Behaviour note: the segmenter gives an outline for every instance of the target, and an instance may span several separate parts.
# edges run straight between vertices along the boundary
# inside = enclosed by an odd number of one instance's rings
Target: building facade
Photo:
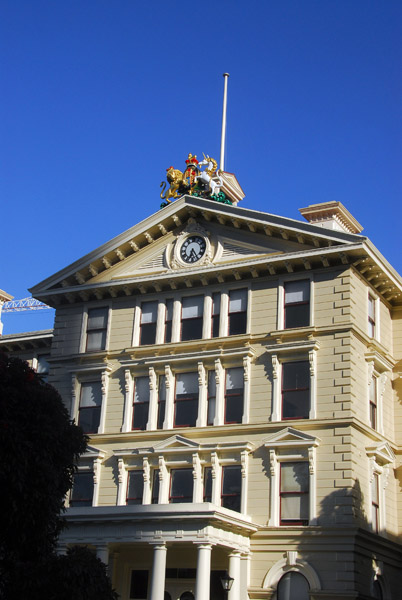
[[[216,600],[224,598],[220,578],[227,570],[233,581],[228,600],[369,598],[400,598],[401,543],[401,442],[402,280],[361,231],[358,223],[340,203],[328,203],[301,209],[307,223],[186,195],[30,290],[34,297],[57,309],[50,358],[50,381],[60,392],[75,419],[90,436],[90,446],[81,458],[67,510],[68,527],[60,537],[60,552],[72,544],[88,544],[108,566],[114,586],[123,600]]]

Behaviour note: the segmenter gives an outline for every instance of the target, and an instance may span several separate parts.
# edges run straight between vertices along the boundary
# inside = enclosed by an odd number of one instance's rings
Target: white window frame
[[[316,468],[316,449],[319,444],[319,439],[290,427],[288,427],[279,432],[270,436],[264,440],[263,446],[267,449],[269,454],[270,474],[271,479],[270,484],[270,513],[268,526],[279,527],[286,527],[280,525],[280,464],[287,462],[303,462],[308,463],[309,469],[309,524],[306,526],[317,525],[316,485],[317,481]],[[293,449],[292,453],[281,454],[282,449],[288,450]]]
[[[125,384],[123,420],[121,432],[138,432],[142,430],[132,430],[133,411],[134,393],[135,379],[139,377],[149,377],[149,386],[150,390],[148,412],[148,418],[145,430],[156,430],[157,404],[157,376],[153,367],[149,367],[148,374],[142,370],[142,371],[133,372],[130,368],[125,369]]]
[[[300,276],[292,278],[290,277],[280,277],[278,281],[278,293],[277,300],[278,304],[277,315],[277,330],[289,331],[284,329],[284,313],[285,283],[299,281],[310,281],[310,320],[309,325],[303,327],[314,327],[314,279],[312,275],[305,274],[304,276]]]
[[[378,535],[386,535],[386,516],[387,512],[386,499],[386,488],[388,484],[391,469],[395,462],[395,456],[391,448],[388,443],[384,442],[370,447],[366,447],[366,452],[368,459],[368,466],[369,474],[368,478],[369,486],[367,497],[368,497],[368,507],[369,521],[374,532],[375,528],[372,519],[372,484],[375,472],[378,476],[378,499],[379,503],[378,514]]]
[[[282,392],[282,364],[286,362],[298,362],[305,361],[309,363],[310,377],[310,406],[308,420],[315,419],[317,414],[317,353],[319,346],[316,341],[312,344],[306,344],[296,347],[290,344],[283,344],[280,348],[276,345],[266,349],[271,356],[272,372],[272,391],[271,414],[270,418],[271,422],[277,422],[282,421],[282,408],[281,404]]]
[[[101,434],[105,433],[105,427],[109,381],[109,377],[112,370],[111,364],[106,365],[83,368],[78,371],[71,372],[72,381],[71,396],[70,418],[78,422],[79,407],[81,391],[81,384],[97,381],[101,383],[102,400],[99,427],[97,432],[90,434],[91,435]]]
[[[95,354],[99,352],[106,352],[109,350],[111,330],[112,311],[111,302],[106,301],[104,302],[99,302],[96,304],[93,303],[84,305],[82,318],[81,329],[81,333],[79,347],[79,353]],[[98,308],[108,308],[105,347],[103,350],[99,350],[87,352],[86,348],[87,340],[87,336],[88,314],[89,310]]]

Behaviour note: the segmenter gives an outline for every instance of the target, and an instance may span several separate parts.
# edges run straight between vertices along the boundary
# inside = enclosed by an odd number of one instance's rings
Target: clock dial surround
[[[182,261],[188,264],[192,264],[198,262],[204,255],[206,251],[206,240],[202,236],[196,235],[191,235],[185,239],[180,248],[180,257]]]

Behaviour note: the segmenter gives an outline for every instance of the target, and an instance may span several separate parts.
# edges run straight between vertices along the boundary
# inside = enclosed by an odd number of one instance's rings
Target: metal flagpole
[[[229,76],[229,73],[223,73],[224,81],[224,86],[223,107],[222,124],[221,141],[220,164],[220,170],[224,172],[224,162],[225,146],[226,124],[226,118],[227,96],[227,84]]]

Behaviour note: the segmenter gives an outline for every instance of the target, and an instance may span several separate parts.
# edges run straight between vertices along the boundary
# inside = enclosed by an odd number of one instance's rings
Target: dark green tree
[[[87,549],[79,549],[62,557],[55,556],[55,548],[58,535],[66,523],[62,517],[65,496],[71,487],[78,457],[86,449],[87,439],[80,428],[72,422],[60,396],[57,391],[30,368],[27,363],[17,358],[12,358],[1,352],[0,359],[0,600],[16,600],[49,598],[48,584],[51,579],[56,586],[55,576],[69,581],[70,588],[74,588],[74,574],[82,578],[82,571],[77,570],[77,556],[81,556],[82,568],[88,568],[86,582],[93,584],[92,569],[99,569],[99,562]],[[59,598],[71,600],[79,598],[112,600],[115,596],[100,595],[98,591],[95,596],[64,595]]]

